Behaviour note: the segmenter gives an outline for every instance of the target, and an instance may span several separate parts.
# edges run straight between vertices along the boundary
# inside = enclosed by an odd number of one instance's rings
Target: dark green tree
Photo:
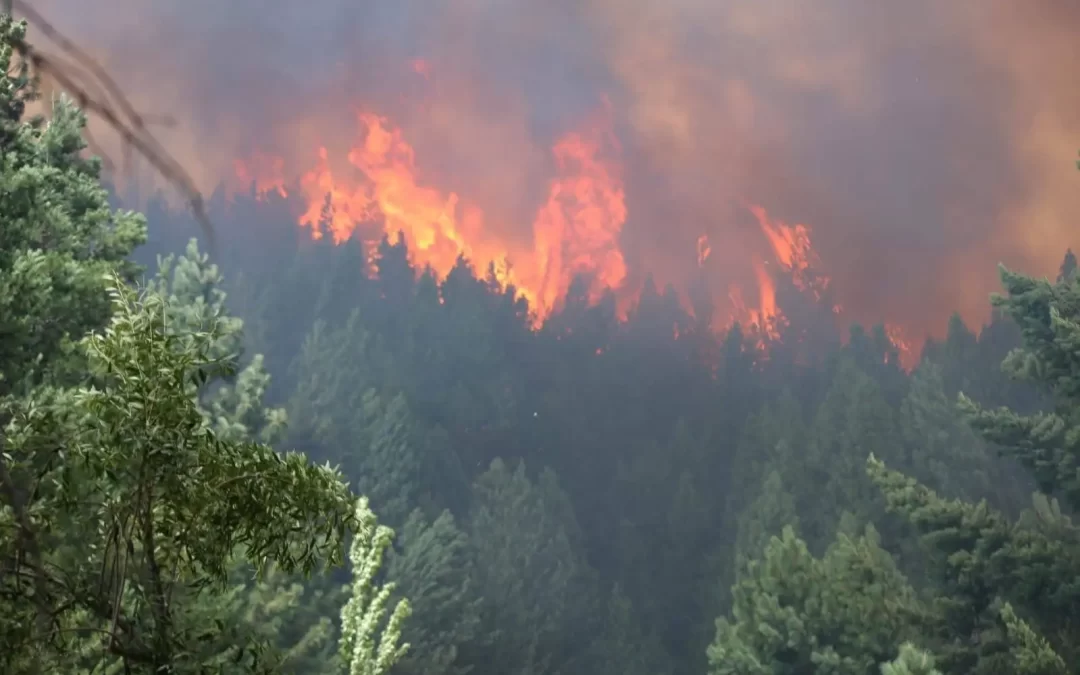
[[[197,240],[191,239],[182,257],[168,256],[158,259],[158,273],[148,286],[148,290],[159,293],[168,299],[168,326],[178,335],[212,331],[215,338],[208,355],[214,359],[240,361],[243,354],[244,322],[230,313],[226,305],[227,295],[223,289],[223,277],[217,265],[210,262],[207,254],[200,252]],[[227,440],[257,440],[270,444],[282,439],[286,422],[285,410],[266,408],[264,401],[270,380],[261,354],[256,354],[235,376],[226,381],[209,382],[196,394],[205,418],[220,438]]]
[[[773,537],[760,559],[751,562],[733,590],[734,604],[731,619],[718,619],[716,637],[708,652],[711,675],[780,675],[835,674],[868,675],[878,672],[879,665],[891,658],[902,643],[919,637],[923,611],[914,591],[881,546],[876,532],[869,526],[864,535],[856,537],[840,534],[821,558],[815,558],[806,545],[788,526],[779,537]]]
[[[352,498],[336,472],[310,465],[302,455],[280,455],[264,445],[220,440],[206,427],[189,389],[227,366],[208,357],[213,334],[176,335],[168,330],[166,301],[153,294],[136,295],[113,276],[113,317],[106,332],[91,334],[80,343],[98,386],[72,389],[40,388],[28,400],[6,405],[4,484],[11,478],[0,543],[5,574],[3,635],[9,672],[64,664],[70,655],[69,640],[100,634],[101,657],[142,672],[199,672],[221,652],[213,643],[222,633],[189,623],[191,606],[180,601],[226,580],[237,549],[261,569],[272,562],[286,572],[309,572],[324,561],[340,560],[342,539],[351,520]]]
[[[482,629],[493,643],[484,667],[491,672],[512,673],[555,673],[581,655],[575,647],[585,637],[576,633],[575,625],[582,625],[590,609],[589,573],[574,542],[580,536],[576,522],[566,520],[565,499],[551,470],[545,470],[536,483],[529,479],[521,462],[513,470],[498,459],[476,482],[467,530],[476,561],[476,581],[484,599]]]
[[[402,528],[397,549],[389,555],[388,576],[409,601],[417,613],[406,626],[402,637],[411,645],[410,651],[396,667],[395,672],[412,675],[464,675],[474,669],[467,659],[491,645],[480,644],[481,599],[476,592],[473,555],[466,535],[458,528],[452,515],[446,510],[431,522],[418,509],[412,513]]]
[[[1059,284],[1072,280],[1077,275],[1078,265],[1076,256],[1070,248],[1066,253],[1057,278]]]
[[[81,134],[87,120],[64,96],[55,102],[49,122],[41,118],[22,119],[27,104],[38,96],[26,63],[15,58],[12,45],[25,39],[25,25],[0,15],[0,196],[0,396],[21,395],[43,380],[58,383],[82,382],[86,373],[81,353],[70,346],[89,331],[104,327],[110,314],[106,275],[115,271],[125,278],[133,278],[138,268],[124,261],[146,237],[146,222],[139,214],[111,210],[106,192],[99,183],[101,162],[81,156],[86,146]]]
[[[891,508],[912,520],[939,555],[942,618],[943,666],[958,672],[1075,672],[1080,665],[1080,589],[1074,581],[1080,571],[1080,531],[1055,500],[1037,493],[1032,508],[1015,522],[985,504],[945,500],[927,487],[890,469],[872,456],[868,470],[886,496]],[[1026,416],[1007,408],[985,409],[963,395],[960,402],[976,431],[1030,471],[1039,489],[1049,495],[1059,495],[1071,511],[1080,506],[1080,350],[1080,284],[1073,278],[1053,285],[1001,269],[1006,295],[994,297],[994,304],[1019,326],[1025,345],[1011,354],[1003,365],[1013,376],[1041,383],[1053,395],[1054,409]],[[1058,664],[1070,664],[1070,671],[1061,671]]]

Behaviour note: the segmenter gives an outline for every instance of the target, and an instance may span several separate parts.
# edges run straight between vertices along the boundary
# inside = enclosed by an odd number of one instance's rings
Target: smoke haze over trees
[[[508,79],[539,72],[518,104],[530,111],[527,135],[509,115],[461,172],[461,181],[483,183],[487,156],[530,173],[530,154],[560,147],[574,166],[528,197],[514,174],[491,183],[485,223],[528,210],[529,238],[556,229],[560,244],[524,250],[570,261],[543,278],[476,263],[457,248],[426,248],[412,213],[385,213],[390,205],[420,205],[436,189],[395,182],[414,168],[389,121],[372,122],[351,161],[372,185],[356,199],[384,209],[335,239],[349,200],[334,193],[306,224],[310,198],[300,177],[217,190],[206,206],[218,233],[213,259],[195,221],[161,194],[143,200],[140,214],[116,208],[132,195],[81,154],[82,116],[68,100],[51,101],[48,122],[22,115],[32,87],[11,60],[22,29],[5,21],[0,98],[0,442],[0,670],[6,673],[245,672],[486,675],[1080,674],[1080,530],[1073,520],[1080,503],[1080,275],[1060,216],[1080,191],[1068,143],[1056,147],[1062,174],[1021,174],[1019,125],[974,105],[1020,90],[1057,96],[1052,74],[1028,82],[1025,68],[1047,56],[1067,13],[1033,12],[1000,47],[1031,58],[944,105],[973,115],[964,132],[992,149],[967,155],[926,135],[894,140],[889,99],[906,89],[872,76],[904,65],[880,40],[919,33],[913,10],[851,13],[844,25],[878,26],[811,67],[798,65],[840,28],[817,16],[802,40],[748,63],[747,105],[824,98],[805,120],[786,109],[773,146],[751,132],[752,151],[700,180],[710,144],[675,144],[679,109],[694,130],[711,96],[731,92],[676,57],[726,19],[725,37],[769,45],[799,24],[740,3],[678,3],[637,14],[594,0],[573,11],[592,21],[567,27],[564,59],[530,71],[555,40],[544,31],[570,9],[463,4],[428,16],[408,2],[375,12],[373,24],[343,7],[335,22],[290,5],[274,18],[244,6],[157,3],[117,19],[125,3],[109,0],[78,33],[102,38],[110,65],[131,58],[111,35],[160,44],[148,64],[172,59],[202,19],[203,58],[245,53],[199,81],[171,73],[209,106],[244,68],[307,84],[292,91],[297,116],[321,108],[334,58],[366,59],[367,68],[424,57],[411,72],[421,80],[497,74],[485,96],[435,97],[400,120],[417,145],[468,142],[438,126],[479,107],[472,132],[481,134]],[[282,141],[275,99],[258,87],[244,102],[222,102],[214,130],[203,104],[159,98],[192,121],[192,157],[206,153],[250,116],[253,137]],[[1007,68],[981,41],[1011,15],[994,2],[980,21],[966,3],[932,11],[937,32],[964,25],[956,71],[935,73],[940,87],[972,70]],[[858,125],[836,145],[806,135],[839,107],[908,152],[863,178],[883,192],[855,194]],[[991,302],[981,281],[1000,259],[1031,263],[1036,276],[998,269],[1003,295]],[[969,208],[995,214],[988,230],[938,225]],[[1010,220],[1029,209],[1051,235],[1036,246]],[[686,240],[651,264],[633,253],[666,234]],[[586,65],[571,80],[574,96],[530,99],[561,85],[556,66]],[[784,144],[801,160],[821,152],[819,178],[783,183],[813,171],[781,161]],[[762,250],[749,251],[719,204],[743,214]],[[327,26],[340,31],[305,60],[286,57]],[[731,280],[760,297],[722,317]],[[617,221],[621,204],[628,212],[615,249],[588,236]],[[957,203],[947,195],[960,177],[993,197]],[[929,328],[941,318],[937,339],[902,342],[894,326]],[[273,55],[254,47],[278,23],[292,25]],[[416,40],[349,41],[393,24]],[[484,65],[501,41],[517,39],[517,57]],[[621,259],[637,286],[606,288]],[[1022,46],[1021,33],[1045,27],[1046,49]],[[355,90],[400,91],[369,72]],[[484,38],[453,51],[452,25]],[[876,304],[895,314],[862,323],[850,320]],[[634,193],[650,170],[671,183]],[[493,240],[480,237],[465,248],[483,257]],[[457,154],[444,148],[443,171],[455,173]],[[614,92],[596,113],[593,88]],[[683,76],[660,88],[664,64]],[[1009,157],[1000,166],[967,166],[968,161]],[[192,162],[217,182],[220,166]],[[706,229],[680,230],[691,214]],[[723,271],[758,256],[758,267]],[[852,7],[830,1],[826,16]],[[135,82],[147,97],[162,87]]]
[[[140,109],[171,114],[180,124],[158,134],[209,194],[222,182],[236,192],[250,187],[236,177],[234,162],[274,156],[289,180],[316,165],[321,145],[341,162],[358,138],[357,110],[386,116],[415,150],[421,183],[484,209],[485,227],[500,243],[525,241],[555,173],[551,146],[583,123],[607,96],[620,146],[627,215],[619,240],[628,265],[627,285],[637,294],[647,275],[685,292],[699,275],[691,264],[699,235],[714,242],[705,276],[714,296],[726,303],[730,284],[743,285],[747,303],[754,303],[753,255],[768,257],[768,245],[744,204],[759,204],[784,223],[806,223],[848,321],[898,323],[917,344],[929,333],[942,339],[949,316],[958,310],[972,326],[990,319],[985,297],[997,288],[996,263],[1051,277],[1066,247],[1075,247],[1080,195],[1067,167],[1080,127],[1075,33],[1080,27],[1080,8],[1053,0],[955,0],[866,5],[858,0],[827,0],[809,5],[741,0],[652,2],[645,0],[462,2],[332,0],[316,3],[191,0],[98,0],[90,13],[81,0],[37,0],[33,4],[106,64]],[[95,138],[109,146],[109,135],[100,129]]]

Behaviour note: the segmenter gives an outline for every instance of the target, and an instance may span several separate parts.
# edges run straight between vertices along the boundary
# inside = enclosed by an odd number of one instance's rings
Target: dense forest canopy
[[[372,251],[358,241],[310,240],[281,199],[217,196],[208,207],[221,235],[212,261],[191,218],[155,201],[141,214],[115,208],[80,135],[86,118],[68,100],[57,100],[48,121],[23,115],[35,85],[12,55],[26,28],[3,20],[0,60],[0,423],[0,671],[7,673],[230,673],[235,672],[571,675],[1080,673],[1080,531],[1071,518],[1080,502],[1080,277],[1071,251],[1052,282],[1003,269],[992,321],[976,330],[955,315],[943,339],[927,341],[914,368],[906,369],[883,325],[833,332],[828,305],[791,306],[786,330],[770,336],[738,323],[718,333],[706,311],[689,311],[674,291],[648,283],[625,318],[612,295],[594,298],[580,279],[541,326],[516,290],[463,257],[444,275],[414,263],[405,240],[385,239]]]

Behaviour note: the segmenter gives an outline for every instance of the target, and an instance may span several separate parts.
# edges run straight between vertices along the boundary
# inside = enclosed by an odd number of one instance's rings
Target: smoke
[[[844,309],[858,320],[902,323],[911,335],[941,331],[950,312],[958,309],[970,320],[985,319],[998,262],[1052,277],[1066,247],[1080,245],[1080,178],[1072,165],[1080,142],[1080,5],[1052,0],[910,0],[897,4],[850,0],[486,0],[393,0],[325,0],[309,3],[259,0],[40,0],[38,9],[105,63],[141,109],[172,113],[182,127],[159,135],[207,191],[232,175],[232,162],[259,149],[309,164],[320,144],[354,142],[357,103],[388,117],[405,130],[426,180],[483,206],[487,220],[513,240],[525,240],[552,171],[551,144],[594,110],[603,94],[610,99],[624,155],[628,217],[621,238],[631,281],[652,273],[660,283],[689,284],[699,236],[707,233],[712,251],[706,271],[720,295],[731,281],[752,279],[751,255],[769,250],[756,221],[741,205],[759,203],[775,218],[810,225],[816,250]]]

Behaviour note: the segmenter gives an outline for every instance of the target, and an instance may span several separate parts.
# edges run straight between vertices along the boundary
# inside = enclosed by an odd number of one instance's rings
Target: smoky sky
[[[550,145],[609,98],[622,148],[629,213],[622,241],[633,279],[650,273],[662,283],[688,284],[698,236],[708,234],[713,250],[705,273],[721,295],[729,282],[750,279],[750,257],[769,250],[743,203],[761,204],[776,219],[805,223],[839,300],[856,320],[901,322],[913,332],[940,332],[953,309],[974,321],[985,319],[998,263],[1052,277],[1066,247],[1080,245],[1080,177],[1074,165],[1080,142],[1080,5],[1059,0],[970,0],[885,2],[881,0],[324,0],[305,3],[279,0],[40,0],[34,6],[103,61],[142,110],[171,113],[181,127],[158,135],[207,189],[230,176],[232,161],[259,148],[304,164],[320,144],[350,144],[355,139],[357,106],[385,115],[402,127],[427,181],[482,206],[492,226],[523,239],[552,172]],[[430,65],[430,77],[419,76],[410,64],[420,58]]]

